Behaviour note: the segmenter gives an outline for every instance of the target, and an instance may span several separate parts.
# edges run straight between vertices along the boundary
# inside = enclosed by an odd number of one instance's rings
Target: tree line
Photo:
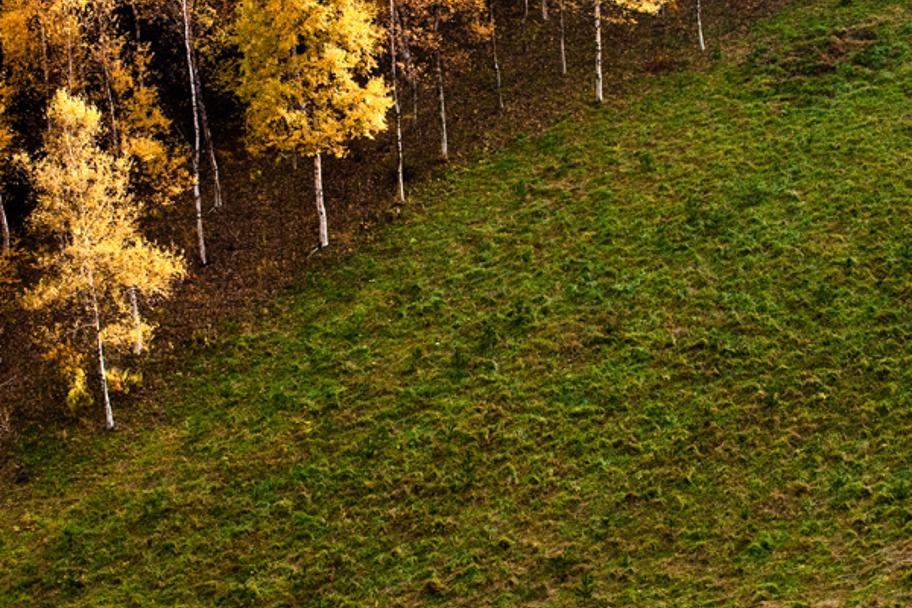
[[[410,102],[412,119],[417,119],[419,87],[429,85],[435,92],[440,158],[449,158],[447,101],[448,75],[469,68],[469,53],[484,49],[499,110],[505,110],[498,42],[500,10],[513,7],[487,0],[0,0],[0,286],[16,281],[25,266],[31,279],[9,291],[36,321],[36,342],[60,371],[72,409],[101,399],[107,429],[115,426],[110,387],[128,380],[109,361],[147,351],[154,331],[148,312],[172,294],[192,263],[207,265],[206,207],[230,213],[230,194],[223,190],[207,100],[213,90],[232,95],[242,107],[246,146],[252,153],[277,158],[309,159],[313,167],[318,249],[330,245],[329,219],[324,198],[322,162],[325,155],[344,156],[352,141],[392,129],[397,157],[395,196],[405,203],[403,107]],[[677,9],[673,0],[541,0],[540,19],[549,22],[557,12],[559,74],[567,75],[565,13],[592,15],[594,100],[603,102],[602,23],[630,23],[639,15]],[[152,241],[142,227],[171,205],[193,204],[196,241],[193,257]],[[163,49],[182,59],[180,67],[189,116],[169,116],[157,84],[164,80],[154,53]],[[20,235],[12,234],[3,197],[24,181],[31,204]],[[694,9],[695,41],[705,50],[700,0]],[[528,0],[523,0],[520,23],[512,23],[524,33],[533,16]],[[191,123],[193,132],[180,135],[175,122]]]

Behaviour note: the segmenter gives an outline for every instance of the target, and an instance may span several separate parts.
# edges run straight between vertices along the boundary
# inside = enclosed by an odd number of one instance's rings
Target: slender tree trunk
[[[5,255],[9,253],[11,248],[10,237],[10,231],[5,210],[2,194],[0,194],[0,238],[2,238],[2,253]]]
[[[565,31],[564,0],[559,0],[559,14],[560,36],[559,45],[560,51],[561,73],[562,76],[567,74],[567,60],[566,56]]]
[[[543,21],[547,21],[549,18],[547,0],[542,0],[541,5],[542,17]]]
[[[323,188],[322,171],[321,154],[317,153],[314,157],[314,170],[316,206],[319,219],[319,228],[320,248],[326,248],[329,244],[327,214],[325,206]]]
[[[530,9],[529,0],[524,0],[524,8],[523,15],[521,21],[521,35],[523,43],[523,51],[526,52],[528,51],[528,45],[527,26],[528,18],[530,13]]]
[[[419,94],[419,87],[417,73],[414,64],[413,55],[408,45],[407,37],[403,36],[401,40],[401,54],[406,64],[406,81],[411,85],[412,99],[412,106],[413,112],[411,118],[413,124],[417,122],[418,116]],[[398,27],[400,32],[406,31],[404,21],[400,13],[396,10],[395,19],[395,23]]]
[[[208,120],[208,115],[205,103],[205,97],[203,93],[199,72],[195,58],[195,53],[191,56],[192,62],[192,69],[195,79],[198,96],[198,105],[201,125],[204,136],[204,140],[207,146],[210,165],[213,175],[214,197],[214,206],[218,208],[222,207],[223,203],[219,169]]]
[[[144,351],[144,345],[142,331],[142,324],[138,301],[137,289],[133,286],[128,289],[130,301],[133,321],[136,334],[134,337],[134,345],[133,350],[134,354],[139,355]]]
[[[95,44],[97,48],[99,61],[102,69],[103,85],[109,109],[111,125],[111,137],[114,151],[120,153],[122,143],[119,131],[110,70],[110,40],[108,34],[110,24],[103,13],[103,9],[96,14],[97,40]]]
[[[491,43],[493,66],[495,77],[495,83],[498,102],[498,108],[501,113],[504,112],[505,108],[502,91],[502,79],[501,70],[498,58],[497,48],[496,25],[493,0],[490,0],[489,7],[489,14],[491,29]]]
[[[108,103],[111,123],[111,134],[115,152],[119,152],[121,148],[121,143],[117,121],[115,105],[111,86],[109,69],[107,63],[107,56],[101,61],[105,90]]]
[[[200,175],[199,171],[200,159],[200,130],[197,91],[193,65],[189,15],[187,0],[180,0],[182,12],[184,31],[184,38],[192,106],[194,133],[194,148],[192,158],[193,184],[193,192],[195,204],[198,242],[200,259],[203,266],[208,264],[203,226],[202,202],[200,191]]]
[[[204,233],[204,226],[202,206],[202,201],[200,191],[199,166],[199,152],[195,151],[193,158],[193,192],[195,204],[197,234],[198,238],[198,247],[201,264],[205,266],[208,265],[208,261]]]
[[[390,28],[389,39],[391,63],[391,78],[396,126],[397,170],[398,193],[400,202],[404,205],[406,201],[404,183],[402,130],[401,125],[401,110],[399,96],[397,66],[398,57],[396,52],[395,39],[395,0],[390,0],[389,4],[390,8]]]
[[[72,92],[76,92],[74,72],[74,67],[73,48],[71,33],[69,27],[67,27],[66,41],[67,47],[67,63],[68,67],[67,78],[68,89]]]
[[[434,28],[435,36],[437,39],[438,46],[435,53],[436,57],[436,67],[439,102],[439,109],[441,125],[441,156],[444,160],[448,160],[448,146],[446,116],[445,103],[444,80],[442,64],[441,53],[439,46],[441,42],[439,35],[439,19],[435,14]]]
[[[43,81],[46,97],[50,97],[50,71],[48,53],[48,46],[46,34],[43,24],[39,22],[39,32],[41,41],[42,55],[42,63]]]
[[[440,53],[438,50],[436,56],[437,78],[439,101],[439,110],[441,125],[441,156],[444,160],[448,160],[448,146],[447,127],[445,103],[444,81]]]
[[[702,19],[702,11],[701,0],[697,0],[696,6],[698,31],[699,45],[701,52],[706,50],[703,30]]]
[[[106,367],[104,351],[104,345],[101,330],[100,315],[96,292],[94,285],[94,280],[90,272],[91,299],[94,319],[94,326],[96,338],[98,369],[99,373],[104,403],[105,419],[106,428],[111,431],[115,426],[109,393],[106,375]]]
[[[131,12],[134,22],[134,30],[135,42],[138,46],[141,42],[141,31],[139,14],[136,5],[135,1],[131,0],[130,5]]]
[[[107,54],[105,53],[101,62],[104,82],[111,120],[113,146],[115,151],[120,152],[122,145],[117,122],[116,111],[110,79],[110,73],[107,58]],[[133,352],[138,355],[141,354],[144,348],[142,334],[142,322],[139,308],[137,295],[135,286],[128,289],[130,301],[132,316],[135,331]]]
[[[595,24],[596,57],[595,64],[596,78],[595,89],[597,102],[603,103],[603,84],[602,61],[602,37],[601,0],[595,0],[594,14]]]

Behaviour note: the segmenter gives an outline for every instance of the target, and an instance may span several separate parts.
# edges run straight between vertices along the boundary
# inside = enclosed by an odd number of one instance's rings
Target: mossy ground
[[[253,322],[186,356],[187,368],[165,381],[155,401],[166,417],[146,428],[73,441],[42,436],[22,449],[33,475],[30,483],[4,488],[0,527],[0,606],[140,606],[907,606],[912,604],[912,101],[912,16],[906,2],[819,0],[789,7],[701,69],[642,79],[633,95],[575,117],[424,187],[404,220],[338,266],[310,274]]]

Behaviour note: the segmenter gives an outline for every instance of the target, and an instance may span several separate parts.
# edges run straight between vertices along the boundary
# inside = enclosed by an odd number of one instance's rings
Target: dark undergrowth
[[[786,8],[703,70],[668,73],[640,81],[634,93],[604,108],[591,109],[423,187],[407,217],[332,269],[315,270],[253,320],[186,354],[183,365],[157,389],[158,423],[108,436],[35,436],[22,449],[30,479],[0,489],[0,605],[107,606],[755,606],[778,607],[907,606],[912,604],[912,212],[911,17],[906,2],[818,0]]]

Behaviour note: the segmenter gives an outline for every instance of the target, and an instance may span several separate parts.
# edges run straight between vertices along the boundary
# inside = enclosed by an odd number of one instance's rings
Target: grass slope
[[[705,70],[644,79],[633,97],[575,118],[426,188],[417,199],[423,209],[339,266],[305,278],[298,292],[282,299],[254,325],[188,356],[187,370],[166,383],[159,400],[171,421],[83,443],[42,438],[24,452],[35,477],[27,484],[4,488],[0,531],[0,606],[178,606],[908,606],[912,601],[912,176],[912,69],[910,12],[906,2],[817,0],[787,9]]]

